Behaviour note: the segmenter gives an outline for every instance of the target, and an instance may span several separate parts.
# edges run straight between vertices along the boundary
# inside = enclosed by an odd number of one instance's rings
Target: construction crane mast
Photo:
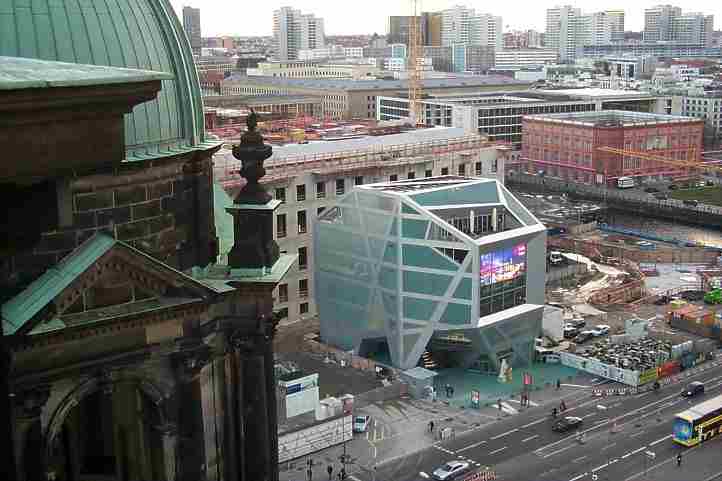
[[[419,62],[422,57],[421,21],[420,8],[421,0],[411,0],[411,16],[409,20],[409,47],[407,55],[409,111],[409,117],[414,126],[421,124],[421,107],[420,103],[421,91],[421,70]]]

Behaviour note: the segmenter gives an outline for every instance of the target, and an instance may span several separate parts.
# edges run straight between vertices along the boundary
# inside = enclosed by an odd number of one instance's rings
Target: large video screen
[[[487,253],[480,256],[480,281],[481,285],[490,285],[506,281],[510,281],[524,275],[526,267],[526,244],[519,244],[513,247],[497,251]]]

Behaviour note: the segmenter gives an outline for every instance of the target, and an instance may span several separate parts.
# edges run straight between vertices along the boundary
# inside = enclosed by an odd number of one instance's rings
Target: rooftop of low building
[[[527,116],[524,118],[539,120],[582,125],[597,127],[611,127],[634,126],[653,124],[662,124],[696,122],[700,122],[699,119],[681,116],[617,110],[606,110],[602,111],[582,112],[546,114]]]

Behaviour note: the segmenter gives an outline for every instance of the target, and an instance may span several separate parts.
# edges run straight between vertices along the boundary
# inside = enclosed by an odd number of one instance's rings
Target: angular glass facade
[[[340,348],[383,359],[400,368],[415,367],[433,337],[453,331],[471,340],[472,352],[458,363],[472,365],[484,356],[495,367],[501,354],[521,363],[529,359],[534,339],[540,333],[544,283],[545,228],[516,201],[510,203],[511,194],[495,180],[449,176],[357,186],[323,214],[315,224],[316,293],[323,340]],[[542,269],[542,276],[528,274],[529,268]],[[530,296],[539,304],[530,303]]]

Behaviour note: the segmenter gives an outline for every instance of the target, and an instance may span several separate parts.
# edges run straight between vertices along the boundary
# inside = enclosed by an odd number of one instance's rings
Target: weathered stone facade
[[[66,183],[71,201],[58,207],[66,209],[71,224],[41,233],[40,241],[30,251],[19,253],[10,259],[7,274],[11,277],[19,273],[35,278],[100,230],[105,231],[176,268],[185,269],[195,265],[205,265],[214,260],[217,253],[212,198],[212,151],[201,151],[168,159],[127,166],[117,173],[97,174],[77,178]]]

